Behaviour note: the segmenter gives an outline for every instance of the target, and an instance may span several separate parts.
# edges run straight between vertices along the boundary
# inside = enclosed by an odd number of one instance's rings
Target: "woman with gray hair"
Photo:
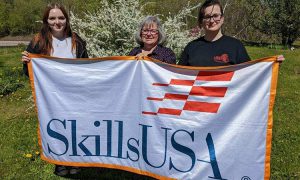
[[[160,60],[160,61],[172,64],[176,64],[176,58],[175,54],[172,50],[168,48],[163,46],[163,45],[166,40],[166,36],[159,19],[157,17],[153,16],[147,16],[140,24],[138,28],[138,30],[135,35],[136,42],[140,45],[139,47],[135,47],[129,54],[131,56],[135,56],[139,57],[146,56],[156,59]]]

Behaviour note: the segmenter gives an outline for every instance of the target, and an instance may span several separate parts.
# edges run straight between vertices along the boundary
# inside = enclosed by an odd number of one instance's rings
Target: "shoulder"
[[[82,39],[77,33],[73,32],[72,37],[73,38],[75,38],[75,41],[82,43],[86,44],[84,43],[86,43],[85,40]]]
[[[153,54],[155,55],[153,57],[158,59],[164,62],[171,64],[176,64],[176,56],[174,52],[169,48],[161,45],[158,45],[152,53]]]
[[[198,38],[194,40],[193,40],[186,45],[184,49],[186,51],[195,50],[193,49],[199,47],[199,44],[201,44],[205,43],[204,37],[200,37]]]
[[[27,51],[31,53],[35,53],[38,54],[40,53],[39,49],[40,35],[39,33],[35,34],[34,36],[27,47],[26,50]]]
[[[161,45],[158,45],[157,48],[158,50],[171,53],[175,53],[169,48]]]
[[[201,37],[200,37],[196,39],[195,39],[188,43],[186,47],[191,47],[196,45],[200,43],[201,45],[201,43],[205,43],[206,42],[203,36]]]
[[[240,40],[230,36],[224,35],[223,37],[223,41],[225,41],[227,43],[231,43],[239,45],[242,45],[242,42]]]
[[[129,53],[129,56],[134,56],[141,52],[141,47],[137,47],[133,48]]]

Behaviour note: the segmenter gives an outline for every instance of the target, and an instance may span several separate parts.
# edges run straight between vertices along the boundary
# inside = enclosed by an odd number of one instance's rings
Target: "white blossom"
[[[90,56],[94,57],[109,56],[117,56],[126,55],[137,45],[134,39],[134,35],[137,30],[138,25],[147,14],[142,12],[142,7],[139,3],[139,1],[133,0],[117,0],[110,4],[107,0],[103,0],[99,5],[99,9],[92,12],[86,12],[82,18],[71,13],[71,24],[73,29],[87,42],[87,46]],[[191,15],[191,11],[200,5],[193,7],[187,6],[175,15],[167,15],[169,16],[160,18],[166,20],[162,23],[167,35],[167,41],[166,46],[172,49],[178,57],[187,43],[195,37],[189,36],[189,32],[187,29],[187,24],[183,21],[186,17]]]

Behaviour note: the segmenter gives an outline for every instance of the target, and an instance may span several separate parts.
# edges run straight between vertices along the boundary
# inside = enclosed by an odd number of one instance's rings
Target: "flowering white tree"
[[[71,12],[71,23],[72,27],[81,37],[87,41],[87,47],[90,55],[94,57],[107,56],[127,55],[133,47],[137,46],[134,39],[134,35],[137,30],[139,24],[146,15],[142,13],[143,6],[139,5],[139,1],[133,0],[117,0],[112,3],[107,0],[103,0],[99,5],[99,9],[94,12],[86,12],[82,19]],[[200,5],[192,7],[188,6],[183,9],[177,14],[173,16],[169,15],[163,23],[163,25],[167,35],[167,42],[166,46],[170,48],[178,55],[179,55],[186,44],[195,37],[189,36],[186,23],[182,20],[187,16],[191,15],[191,11]]]

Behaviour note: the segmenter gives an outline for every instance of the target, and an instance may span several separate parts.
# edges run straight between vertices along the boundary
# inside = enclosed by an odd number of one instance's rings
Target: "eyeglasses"
[[[151,35],[155,35],[158,34],[158,30],[152,30],[146,29],[142,29],[141,33],[142,35],[146,35],[150,33]]]
[[[212,14],[214,15],[209,16],[211,15],[205,16],[204,15],[203,20],[207,22],[208,22],[212,19],[215,21],[220,21],[222,16],[222,14]]]

